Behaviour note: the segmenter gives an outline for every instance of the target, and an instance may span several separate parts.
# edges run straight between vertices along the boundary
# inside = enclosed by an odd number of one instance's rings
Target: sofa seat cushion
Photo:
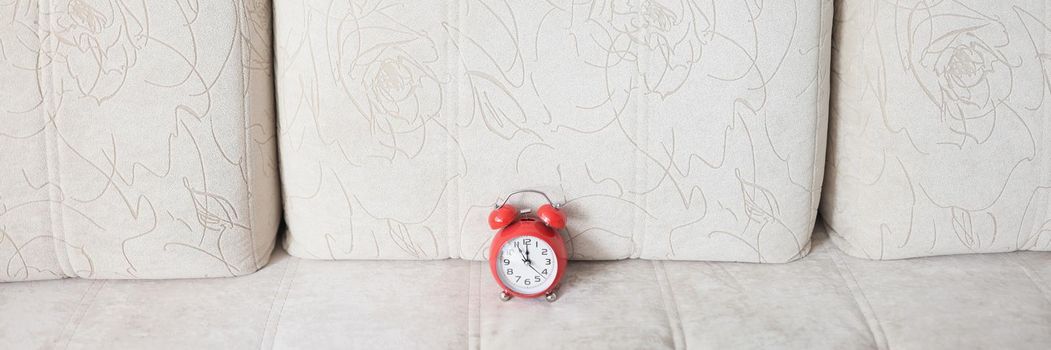
[[[837,1],[832,109],[826,182],[820,211],[835,233],[833,237],[848,254],[875,259],[892,259],[934,255],[1051,249],[1051,38],[1051,15],[1046,1],[1011,0],[878,2],[855,0]]]
[[[243,275],[254,271],[266,262],[272,251],[279,215],[270,44],[269,1],[195,2],[87,0],[0,1],[0,282],[72,277],[95,278],[169,278]]]
[[[523,300],[499,301],[498,289],[483,263],[458,260],[426,261],[323,261],[298,259],[277,251],[271,264],[256,274],[230,279],[151,281],[104,281],[70,280],[6,284],[0,290],[0,348],[140,348],[160,345],[176,348],[451,348],[455,349],[596,348],[748,348],[881,349],[1042,348],[1051,342],[1051,253],[1031,252],[927,258],[882,262],[847,257],[828,242],[823,233],[816,233],[813,253],[797,262],[778,265],[731,263],[652,261],[572,262],[558,301]]]
[[[626,258],[784,262],[804,256],[814,221],[823,168],[831,0],[810,0],[790,2],[657,1],[379,1],[312,0],[277,2],[275,14],[278,105],[280,110],[282,169],[289,236],[285,246],[292,255],[317,259],[485,259],[492,232],[485,219],[496,199],[516,189],[540,189],[566,205],[568,250],[573,259],[621,259]],[[541,200],[527,197],[513,204],[535,208]]]

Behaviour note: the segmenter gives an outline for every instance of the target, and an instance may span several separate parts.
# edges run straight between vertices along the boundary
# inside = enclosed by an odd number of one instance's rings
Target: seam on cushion
[[[669,279],[663,261],[659,261],[651,260],[660,293],[668,320],[673,342],[672,346],[676,349],[683,349],[687,348],[682,322],[679,313],[679,308],[674,296],[673,288],[671,288]]]
[[[109,280],[94,280],[82,295],[74,312],[64,326],[59,338],[56,341],[55,347],[68,348],[71,341],[88,311],[94,303],[98,294],[105,286]]]
[[[1044,280],[1032,271],[1029,267],[1027,263],[1020,261],[1016,254],[1004,253],[1005,257],[1002,258],[1011,260],[1011,262],[1019,266],[1025,275],[1035,286],[1042,296],[1047,302],[1051,303],[1051,293]]]
[[[242,27],[246,25],[248,20],[247,7],[243,3],[234,6],[235,13],[234,15],[238,22],[235,30],[238,35],[234,37],[238,44],[240,52],[240,71],[241,75],[240,86],[242,122],[242,141],[245,171],[246,188],[245,197],[247,208],[247,216],[249,228],[248,232],[251,254],[254,267],[253,272],[260,270],[261,264],[255,237],[258,228],[255,222],[252,193],[254,183],[251,156],[249,147],[251,120],[248,101],[250,93],[248,85],[248,71],[245,67],[248,63],[245,46],[245,40],[251,40],[249,34],[247,39],[243,38]]]
[[[468,261],[468,276],[467,287],[468,291],[467,310],[467,322],[466,343],[468,349],[480,349],[481,302],[480,297],[481,289],[480,270],[482,263],[475,261]]]
[[[455,197],[455,201],[450,202],[454,206],[452,212],[455,216],[449,222],[460,229],[464,226],[457,223],[458,220],[465,220],[466,216],[459,212],[462,202],[461,196],[463,189],[463,177],[458,175],[456,178],[456,191],[452,193]],[[456,41],[455,47],[452,48],[457,54],[462,46],[462,38],[460,30],[463,26],[460,1],[454,1],[452,8],[450,8],[451,15],[455,17],[455,22],[457,25],[457,30],[454,37]],[[461,138],[461,127],[458,122],[454,122],[451,129],[455,139],[449,139],[457,150],[456,154],[450,154],[453,166],[458,172],[459,168],[457,165],[461,160],[455,155],[459,153],[459,141]],[[455,96],[458,102],[453,104],[456,115],[459,115],[461,106],[460,102],[461,98],[463,80],[454,78],[457,83],[453,85]],[[463,230],[455,231],[457,236],[455,249],[458,257],[462,258],[464,254],[462,251],[463,247],[462,242]],[[452,65],[453,69],[449,70],[449,74],[457,74],[461,66],[457,63],[460,59],[452,59],[459,56],[447,56],[448,64]]]
[[[65,277],[80,277],[72,266],[70,255],[65,242],[70,242],[66,237],[65,223],[62,214],[62,187],[63,183],[60,169],[58,164],[61,158],[58,153],[58,141],[57,108],[54,101],[49,94],[54,91],[54,62],[50,62],[44,67],[40,67],[40,75],[37,80],[44,85],[41,93],[45,115],[49,120],[50,128],[46,124],[43,134],[45,149],[44,163],[48,173],[49,181],[53,181],[54,186],[48,186],[50,232],[54,242],[53,247],[56,261]],[[45,50],[43,46],[51,46],[54,37],[45,33],[53,29],[52,3],[48,0],[42,0],[38,3],[37,24],[37,34],[41,41],[41,51]]]
[[[1037,230],[1041,225],[1039,217],[1043,216],[1051,218],[1051,203],[1045,201],[1033,203],[1038,191],[1051,181],[1051,160],[1046,157],[1035,157],[1041,152],[1037,147],[1034,151],[1034,158],[1042,159],[1036,168],[1041,169],[1036,176],[1036,185],[1029,204],[1036,208],[1029,208],[1023,214],[1023,223],[1029,209],[1033,209],[1037,218],[1027,227],[1020,227],[1016,239],[1015,251],[1046,251],[1039,249],[1038,244],[1041,233]],[[1046,31],[1040,31],[1042,47],[1038,45],[1033,37],[1033,45],[1037,55],[1036,59],[1037,64],[1041,64],[1039,55],[1041,50],[1051,49],[1051,43]],[[1019,11],[1026,11],[1019,6],[1015,6],[1013,11],[1022,22],[1024,28],[1027,23]],[[1043,18],[1047,18],[1051,14],[1048,10],[1048,4],[1045,0],[1042,7]],[[1051,135],[1045,133],[1042,137],[1046,140],[1043,144],[1051,144]],[[1041,91],[1046,87],[1041,84]],[[1032,246],[1026,247],[1032,241]],[[1038,105],[1036,111],[1042,107]]]
[[[272,299],[270,307],[268,311],[264,328],[259,347],[261,349],[271,349],[273,348],[284,307],[294,284],[295,278],[298,273],[299,266],[301,259],[295,257],[289,256],[291,260],[290,265],[285,268],[284,272]]]
[[[842,254],[834,249],[831,260],[842,280],[850,292],[855,302],[855,305],[864,317],[869,330],[877,349],[889,349],[888,339],[868,299],[865,295],[853,273],[842,259]]]
[[[451,115],[455,120],[451,123],[447,123],[447,132],[451,135],[446,140],[445,180],[449,178],[449,169],[455,169],[460,170],[456,166],[458,160],[456,156],[460,152],[454,152],[458,145],[460,126],[456,119],[459,115],[461,83],[458,72],[458,66],[454,53],[461,48],[460,35],[460,30],[462,30],[459,1],[449,1],[446,8],[445,23],[455,23],[456,31],[446,29],[446,33],[450,36],[451,45],[446,41],[445,55],[446,72],[454,83],[450,85],[455,101],[449,105],[453,110]],[[453,190],[445,192],[446,208],[446,241],[447,257],[452,258],[464,258],[462,247],[463,225],[458,221],[466,220],[466,216],[460,215],[459,210],[461,202],[460,193],[462,189],[462,177],[458,174],[455,178],[455,186]]]
[[[633,188],[639,188],[644,170],[640,165],[645,163],[644,154],[647,142],[645,122],[648,117],[649,110],[648,105],[648,99],[645,93],[638,93],[635,103],[636,134],[638,138],[636,146],[638,150],[632,159],[632,172]],[[631,248],[628,253],[627,259],[642,257],[646,235],[644,231],[640,229],[640,223],[645,220],[639,211],[633,211],[631,223]],[[637,78],[645,85],[645,78],[650,69],[650,59],[642,55],[641,45],[635,44],[635,57],[639,62],[638,67],[642,67]],[[646,207],[645,199],[646,193],[638,192],[635,198],[639,205]],[[649,26],[643,26],[643,38],[649,38]],[[642,11],[636,14],[640,23],[645,23]],[[631,94],[633,89],[629,89],[627,93]],[[641,116],[647,113],[647,117]]]
[[[1044,164],[1044,171],[1042,172],[1042,181],[1038,185],[1046,185],[1051,186],[1051,161],[1050,157],[1042,157]],[[1048,35],[1049,31],[1043,31],[1043,38],[1044,50],[1051,50],[1051,35]],[[1051,218],[1051,200],[1044,202],[1043,207],[1045,209],[1037,213],[1043,212],[1045,216]],[[1047,1],[1043,1],[1043,19],[1051,18],[1051,12]],[[1044,137],[1046,141],[1042,144],[1046,145],[1051,144],[1051,134],[1045,133]],[[1040,241],[1038,239],[1029,250],[1037,251],[1038,249],[1036,243]],[[1034,222],[1033,227],[1030,231],[1032,233],[1036,233],[1036,222]],[[1049,123],[1045,117],[1043,123]],[[1045,130],[1051,130],[1050,128],[1045,127]],[[1051,85],[1047,88],[1051,89]]]

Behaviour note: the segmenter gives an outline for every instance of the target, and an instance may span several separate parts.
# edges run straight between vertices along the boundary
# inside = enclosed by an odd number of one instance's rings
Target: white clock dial
[[[531,236],[521,236],[507,241],[500,249],[497,264],[499,276],[505,286],[515,292],[523,294],[534,294],[542,292],[551,286],[558,271],[558,262],[554,250],[544,240]]]

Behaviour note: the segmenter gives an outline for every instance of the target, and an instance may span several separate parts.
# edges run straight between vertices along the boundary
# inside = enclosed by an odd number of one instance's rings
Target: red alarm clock
[[[492,274],[503,290],[500,295],[502,301],[510,300],[512,296],[524,298],[533,298],[544,296],[547,301],[552,302],[558,298],[556,292],[567,264],[566,251],[564,241],[558,230],[565,228],[565,217],[559,209],[559,205],[554,204],[545,193],[534,190],[523,190],[511,193],[500,203],[496,204],[489,216],[489,224],[492,229],[498,229],[490,247],[489,260]],[[528,209],[521,211],[506,202],[513,196],[522,193],[534,193],[542,195],[547,202],[534,212]]]

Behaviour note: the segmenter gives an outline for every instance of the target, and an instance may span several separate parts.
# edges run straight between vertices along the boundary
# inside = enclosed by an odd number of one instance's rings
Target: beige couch
[[[419,1],[369,0],[245,1],[10,0],[0,5],[0,282],[0,348],[603,348],[1042,349],[1051,346],[1051,45],[1047,6],[1037,1],[920,1],[806,0],[791,2],[684,1]],[[516,299],[504,303],[485,262],[492,231],[483,222],[497,197],[519,188],[540,188],[565,205],[570,224],[563,233],[572,259],[557,302]],[[527,207],[540,203],[527,196],[514,203]]]

